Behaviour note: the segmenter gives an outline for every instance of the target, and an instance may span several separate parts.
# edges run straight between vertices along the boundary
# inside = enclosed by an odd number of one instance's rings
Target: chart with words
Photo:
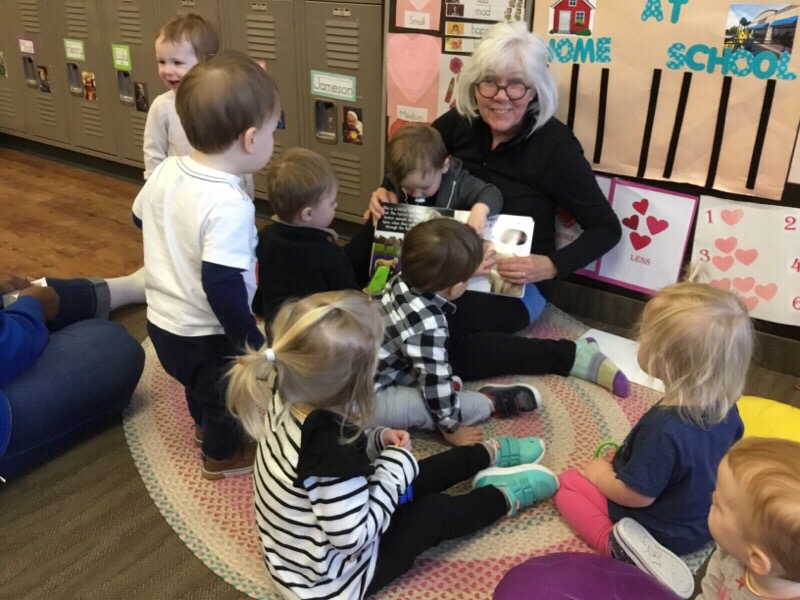
[[[761,205],[727,200],[709,196],[702,196],[697,221],[692,259],[705,265],[714,286],[731,290],[739,294],[753,317],[782,324],[800,326],[800,209]]]

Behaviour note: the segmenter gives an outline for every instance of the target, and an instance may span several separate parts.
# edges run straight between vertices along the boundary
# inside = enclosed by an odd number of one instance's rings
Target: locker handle
[[[315,100],[315,136],[317,140],[324,143],[333,144],[337,144],[337,133],[338,129],[336,103],[328,100]]]
[[[80,68],[78,64],[73,62],[67,62],[67,77],[69,90],[72,95],[80,97],[84,97],[85,93],[84,85]]]

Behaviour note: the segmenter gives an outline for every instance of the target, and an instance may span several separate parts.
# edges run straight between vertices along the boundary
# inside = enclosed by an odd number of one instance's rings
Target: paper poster
[[[400,119],[406,122],[416,121],[421,122],[430,122],[438,116],[437,106],[440,63],[440,39],[430,35],[397,33],[389,34],[386,47],[387,73],[387,109],[390,122]]]
[[[550,66],[558,85],[560,104],[556,117],[572,127],[594,169],[615,174],[684,183],[777,200],[781,199],[800,121],[800,54],[793,49],[800,4],[763,2],[733,3],[728,0],[638,0],[627,2],[576,0],[553,0],[535,3],[533,29],[547,41],[554,57]]]
[[[556,249],[559,249],[573,242],[583,231],[581,227],[569,213],[564,210],[559,208],[556,212],[555,231],[555,239]],[[597,182],[604,195],[609,202],[613,202],[611,195],[612,179],[604,176],[596,175]],[[591,276],[596,275],[598,264],[596,260],[582,269],[577,270],[576,273],[583,275]]]
[[[695,232],[692,259],[703,264],[711,277],[711,284],[735,291],[741,296],[754,318],[796,326],[800,325],[800,209],[760,205],[702,195]]]
[[[342,107],[342,139],[344,143],[363,145],[363,117],[362,108],[346,106]]]
[[[69,61],[86,61],[85,48],[83,40],[78,40],[63,38],[66,59]]]
[[[612,207],[619,217],[622,225],[622,238],[618,244],[600,259],[596,275],[597,279],[641,292],[649,293],[680,279],[682,263],[698,201],[696,196],[680,194],[615,179],[612,183]]]
[[[397,0],[394,23],[397,28],[438,31],[440,27],[441,4],[440,0]]]
[[[121,70],[130,71],[132,68],[131,55],[129,46],[125,45],[111,44],[113,64],[115,70]]]
[[[33,40],[25,38],[18,38],[19,49],[21,54],[30,55],[35,55],[35,48]]]

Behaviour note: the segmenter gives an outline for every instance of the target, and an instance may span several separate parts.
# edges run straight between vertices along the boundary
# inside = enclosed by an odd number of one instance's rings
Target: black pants
[[[440,493],[457,483],[473,476],[479,471],[489,466],[489,454],[482,444],[464,447],[458,447],[425,459],[419,462],[420,473],[412,484],[413,500],[397,508],[385,533],[381,536],[375,573],[365,595],[370,596],[411,568],[417,556],[444,541],[459,538],[470,534],[493,523],[507,513],[508,509],[505,496],[498,488],[491,486],[476,489],[464,495],[452,496]]]
[[[448,317],[450,340],[449,356],[453,372],[466,381],[513,374],[526,375],[557,374],[567,377],[573,365],[575,357],[575,342],[568,340],[552,340],[520,337],[514,334],[529,325],[529,315],[524,305],[519,299],[484,293],[466,292],[456,303],[457,311]],[[368,280],[369,264],[374,233],[371,221],[367,220],[344,250],[351,262],[359,285],[364,286]]]
[[[147,321],[147,329],[161,363],[167,373],[184,385],[189,411],[195,423],[203,432],[203,454],[216,460],[223,460],[232,456],[240,448],[242,441],[241,426],[226,409],[224,376],[232,357],[238,354],[225,335],[193,337],[179,336],[166,331]]]

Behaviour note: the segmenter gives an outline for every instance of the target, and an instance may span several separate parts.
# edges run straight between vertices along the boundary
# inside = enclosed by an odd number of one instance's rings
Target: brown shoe
[[[230,458],[222,460],[216,460],[203,455],[202,476],[208,480],[218,480],[233,476],[247,475],[253,472],[253,467],[257,446],[257,442],[253,440],[246,440],[242,445],[238,451]]]
[[[194,440],[195,446],[202,448],[203,437],[203,433],[201,428],[195,424],[193,424],[193,428]]]

